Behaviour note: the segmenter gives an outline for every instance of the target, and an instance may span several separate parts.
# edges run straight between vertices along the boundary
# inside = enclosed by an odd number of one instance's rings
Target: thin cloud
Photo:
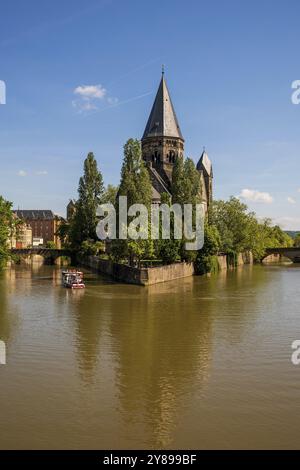
[[[39,176],[47,175],[49,173],[45,170],[40,170],[42,171],[36,171],[35,174]]]
[[[241,199],[252,202],[259,203],[270,204],[273,202],[273,198],[269,193],[256,190],[247,189],[243,189],[238,197]]]
[[[128,99],[121,101],[118,100],[113,103],[115,104],[110,104],[110,105],[103,108],[96,109],[93,114],[97,112],[104,111],[108,109],[114,108],[122,105],[127,104],[132,102],[143,98],[152,94],[154,93],[151,91]]]
[[[109,105],[116,105],[119,101],[117,97],[110,96],[107,91],[107,89],[100,84],[95,85],[81,85],[76,87],[73,91],[76,96],[79,96],[79,98],[72,101],[72,107],[78,111],[76,112],[87,114],[92,111],[99,109],[98,103],[103,102]]]
[[[96,85],[87,85],[79,86],[75,88],[74,93],[86,99],[103,99],[107,93],[107,90],[100,84]]]
[[[294,200],[292,197],[288,197],[287,200],[289,204],[296,204],[295,198]]]
[[[18,176],[23,177],[27,176],[27,172],[23,170],[19,170],[18,175]]]
[[[300,218],[298,217],[282,217],[274,219],[274,222],[282,228],[286,230],[289,230],[300,231]]]

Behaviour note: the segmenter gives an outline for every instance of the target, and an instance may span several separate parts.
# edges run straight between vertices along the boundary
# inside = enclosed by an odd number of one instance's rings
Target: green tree
[[[296,247],[300,247],[300,233],[298,233],[295,238],[294,241],[294,246]]]
[[[199,174],[192,159],[188,158],[184,160],[181,158],[177,158],[175,162],[172,178],[172,203],[177,203],[181,205],[183,211],[184,204],[192,204],[193,229],[195,229],[196,223],[195,217],[196,211],[196,204],[201,203],[201,187]],[[185,250],[185,244],[187,240],[183,237],[180,246],[180,253],[181,259],[190,262],[195,260],[197,255],[196,251]]]
[[[293,240],[278,226],[272,226],[271,219],[266,219],[262,222],[258,221],[255,213],[249,211],[247,205],[242,203],[236,198],[232,197],[229,201],[214,201],[210,215],[210,222],[216,226],[219,232],[221,239],[220,250],[225,253],[235,255],[247,250],[251,250],[254,256],[254,261],[260,261],[264,256],[267,248],[288,247],[293,246]]]
[[[0,195],[0,269],[3,268],[10,257],[10,251],[9,240],[11,236],[15,233],[16,219],[12,211],[12,203],[8,202]]]
[[[249,211],[247,205],[242,203],[237,198],[231,197],[229,201],[224,201],[220,200],[213,203],[210,215],[211,224],[216,226],[221,237],[221,251],[228,253],[238,253],[252,248],[253,229],[256,225],[255,213]]]
[[[133,139],[129,139],[124,146],[124,157],[121,172],[121,179],[118,194],[118,196],[126,196],[128,208],[134,204],[142,204],[147,207],[149,216],[148,225],[148,229],[150,234],[150,211],[152,196],[152,187],[148,171],[142,158],[141,145],[139,140]],[[119,260],[128,256],[128,261],[130,265],[140,264],[141,259],[145,257],[149,258],[153,256],[153,244],[149,235],[147,239],[129,240],[115,240],[112,244],[111,249],[113,258]],[[119,214],[119,199],[117,198],[116,209]],[[128,225],[133,219],[133,217],[127,217]]]
[[[210,273],[218,270],[218,265],[217,254],[219,253],[221,245],[221,238],[219,233],[217,227],[206,222],[205,227],[205,232],[204,245],[202,249],[198,251],[195,263],[195,269],[197,274],[201,274]]]
[[[148,171],[142,158],[141,145],[139,140],[133,139],[129,139],[124,147],[124,158],[121,171],[121,178],[118,195],[121,196],[127,196],[127,203],[128,207],[137,203],[143,204],[149,209],[151,204],[152,190],[151,183]]]
[[[62,222],[59,226],[57,230],[55,236],[56,234],[59,238],[63,247],[67,248],[69,246],[69,242],[70,230],[71,226],[69,222]]]
[[[46,248],[51,249],[56,249],[56,245],[54,241],[48,241],[46,244]]]
[[[175,161],[173,168],[172,179],[172,185],[171,189],[172,197],[172,203],[177,203],[181,205],[185,204],[185,173],[184,162],[183,158],[178,157]]]
[[[197,204],[201,202],[201,189],[199,173],[196,168],[194,163],[192,159],[186,158],[184,162],[184,182],[183,195],[184,203],[189,204],[193,204],[193,208]]]
[[[179,259],[181,259],[179,255],[181,246],[181,240],[174,239],[174,215],[171,211],[170,218],[170,239],[162,239],[162,219],[160,218],[159,240],[156,240],[155,244],[156,252],[157,257],[162,260],[163,264],[169,264],[173,263]],[[171,205],[171,197],[166,193],[161,194],[161,203],[164,204]]]
[[[118,186],[115,186],[111,184],[108,184],[108,185],[105,189],[102,199],[102,203],[108,203],[115,204],[119,188]]]
[[[102,197],[104,192],[104,188],[102,175],[97,166],[97,161],[96,161],[93,153],[89,153],[84,163],[84,174],[79,181],[78,194],[79,196],[76,202],[75,211],[71,224],[70,233],[70,239],[72,246],[78,248],[84,240],[97,240],[96,230],[97,222],[97,218],[96,213],[98,205],[102,202]]]

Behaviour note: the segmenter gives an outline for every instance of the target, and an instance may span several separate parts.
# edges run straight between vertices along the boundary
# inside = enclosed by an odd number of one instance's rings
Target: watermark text
[[[2,80],[0,80],[0,105],[5,105],[6,103],[6,85],[4,81]]]
[[[5,365],[6,363],[6,346],[4,342],[0,340],[0,365]]]

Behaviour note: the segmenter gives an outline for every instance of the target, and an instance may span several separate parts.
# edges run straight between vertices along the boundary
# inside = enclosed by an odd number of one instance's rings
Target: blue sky
[[[160,79],[161,63],[165,64],[167,82],[186,143],[185,154],[197,161],[204,145],[214,165],[214,192],[216,198],[227,198],[231,195],[240,195],[259,216],[269,216],[286,228],[300,229],[300,163],[300,105],[291,104],[292,82],[300,78],[298,51],[300,36],[300,4],[297,0],[281,1],[253,1],[151,0],[91,0],[87,2],[64,0],[48,2],[11,0],[0,4],[0,80],[5,81],[7,88],[7,105],[0,105],[0,194],[14,202],[14,206],[26,209],[51,209],[64,216],[68,199],[75,196],[84,158],[89,151],[94,151],[106,183],[118,183],[122,157],[122,146],[129,137],[141,138]]]

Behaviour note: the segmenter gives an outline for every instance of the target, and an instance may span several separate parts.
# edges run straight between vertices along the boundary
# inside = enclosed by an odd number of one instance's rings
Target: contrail
[[[117,78],[110,81],[107,86],[111,86],[110,85],[115,83],[130,75],[143,69],[159,61],[161,59],[159,58],[155,58],[139,66],[138,66],[130,71],[127,72],[121,76]]]
[[[154,93],[151,91],[146,93],[118,102],[102,108],[98,109],[93,112],[86,114],[84,114],[84,117],[93,115],[93,114],[113,108],[138,100],[147,96]]]

